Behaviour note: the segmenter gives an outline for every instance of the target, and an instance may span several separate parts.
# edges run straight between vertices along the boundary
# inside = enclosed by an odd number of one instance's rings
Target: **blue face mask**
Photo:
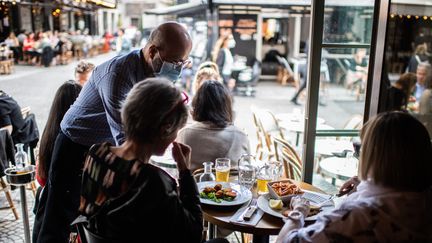
[[[176,82],[180,77],[182,69],[182,65],[177,65],[173,63],[167,62],[162,60],[160,56],[158,58],[159,60],[154,63],[153,62],[153,67],[160,67],[158,72],[155,71],[154,75],[157,77],[163,77],[173,82]],[[153,70],[158,70],[157,68]]]

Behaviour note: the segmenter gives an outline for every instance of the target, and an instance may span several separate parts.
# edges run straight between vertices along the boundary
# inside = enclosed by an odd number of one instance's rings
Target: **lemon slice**
[[[269,207],[273,209],[279,210],[282,209],[283,205],[282,201],[281,200],[277,200],[271,199],[269,201]]]

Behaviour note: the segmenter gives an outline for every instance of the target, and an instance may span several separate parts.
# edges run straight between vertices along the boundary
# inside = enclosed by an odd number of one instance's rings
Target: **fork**
[[[338,196],[338,194],[334,194],[332,195],[327,199],[323,201],[316,205],[317,207],[321,207],[325,205],[327,203],[331,201]]]

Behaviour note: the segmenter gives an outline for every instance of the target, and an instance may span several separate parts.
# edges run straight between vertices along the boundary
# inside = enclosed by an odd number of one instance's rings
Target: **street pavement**
[[[21,107],[30,106],[32,111],[35,114],[41,134],[45,125],[52,100],[57,89],[63,82],[74,78],[74,72],[76,61],[67,65],[51,67],[16,66],[14,74],[8,75],[0,75],[0,89],[6,92],[15,98]],[[266,81],[260,82],[256,88],[256,97],[246,97],[234,96],[235,125],[245,130],[249,137],[251,145],[251,152],[255,154],[255,148],[257,141],[255,130],[252,119],[252,114],[250,108],[253,105],[262,108],[271,110],[274,114],[291,112],[296,108],[303,110],[305,101],[304,95],[299,98],[300,107],[291,103],[290,99],[295,92],[295,88],[290,86],[281,86],[275,82]],[[326,123],[336,128],[342,128],[351,116],[355,114],[363,114],[364,105],[364,101],[356,101],[355,95],[350,91],[338,86],[330,86],[327,91],[325,98],[325,105],[319,107],[319,116],[325,119]],[[0,210],[0,242],[23,242],[23,229],[21,220],[14,220],[11,210]],[[116,53],[110,53],[97,56],[88,60],[97,65],[113,57]],[[19,198],[19,194],[17,190],[12,193],[17,207],[20,211]],[[2,192],[0,195],[0,208],[8,205]],[[28,196],[29,200],[29,211],[31,208],[34,200],[33,195],[29,192]],[[33,213],[30,211],[31,221],[31,226],[33,221]],[[329,191],[334,192],[336,188],[327,188]]]

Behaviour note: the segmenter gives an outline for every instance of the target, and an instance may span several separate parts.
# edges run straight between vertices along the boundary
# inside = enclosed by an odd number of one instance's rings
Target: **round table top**
[[[316,139],[315,144],[315,153],[318,154],[328,156],[334,156],[333,152],[334,153],[340,153],[346,150],[354,152],[354,148],[352,142],[347,140],[340,140],[332,139],[328,138],[330,139]]]
[[[280,113],[275,115],[276,119],[281,122],[299,122],[303,123],[304,121],[304,114],[296,112],[291,112],[293,113]],[[317,124],[323,124],[325,123],[325,119],[318,117],[317,120]]]
[[[274,217],[265,213],[261,219],[256,226],[234,224],[230,222],[231,217],[235,214],[240,207],[236,207],[224,208],[206,205],[202,205],[203,215],[205,220],[213,224],[230,230],[253,234],[258,235],[277,235],[285,223],[280,218]],[[323,193],[323,191],[307,183],[303,182],[297,182],[301,189]]]
[[[281,128],[285,129],[286,130],[295,132],[300,133],[304,132],[304,125],[305,127],[304,121],[281,121],[279,124]],[[331,126],[326,124],[318,123],[317,124],[317,130],[332,130],[335,128]]]
[[[334,157],[330,157],[320,161],[319,164],[322,173],[330,177],[343,180],[347,180],[352,177],[358,174],[358,160],[355,158],[350,159],[346,158]]]

